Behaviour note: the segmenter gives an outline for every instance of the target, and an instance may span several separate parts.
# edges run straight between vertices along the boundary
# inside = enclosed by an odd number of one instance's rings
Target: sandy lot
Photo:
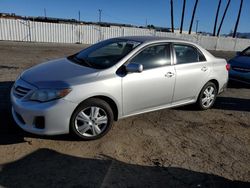
[[[68,135],[49,137],[37,136],[23,132],[16,126],[11,117],[10,112],[9,91],[14,80],[24,69],[47,60],[72,54],[82,49],[85,45],[53,44],[21,43],[0,41],[0,187],[60,187],[64,186],[69,187],[250,187],[250,90],[248,86],[232,84],[228,90],[219,96],[213,109],[206,111],[197,111],[191,106],[173,109],[168,109],[128,118],[115,123],[111,131],[102,139],[89,142],[79,141]],[[235,54],[228,52],[211,52],[219,57],[230,58]]]

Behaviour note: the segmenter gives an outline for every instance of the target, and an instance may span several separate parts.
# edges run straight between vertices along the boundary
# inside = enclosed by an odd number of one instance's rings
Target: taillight
[[[231,66],[229,65],[231,64],[227,64],[226,66],[226,70],[229,71]]]

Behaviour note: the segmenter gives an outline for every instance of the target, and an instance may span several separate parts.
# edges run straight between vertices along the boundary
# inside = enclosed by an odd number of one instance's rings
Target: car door
[[[143,71],[140,73],[129,73],[125,75],[122,79],[123,108],[124,117],[125,116],[138,113],[163,106],[172,102],[175,80],[175,71],[174,66],[171,65],[170,44],[159,44],[146,47],[130,60],[129,63],[135,63],[143,65]]]
[[[211,67],[210,63],[206,61],[205,57],[199,49],[194,46],[187,44],[175,43],[177,44],[173,44],[173,48],[175,56],[175,61],[176,81],[173,102],[174,104],[179,102],[182,103],[188,102],[195,99],[204,85],[207,81],[211,68]]]

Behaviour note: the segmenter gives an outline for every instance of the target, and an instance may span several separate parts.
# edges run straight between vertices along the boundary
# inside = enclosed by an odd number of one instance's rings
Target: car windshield
[[[240,53],[242,54],[240,55],[246,56],[250,56],[250,47],[249,47]]]
[[[109,39],[111,40],[106,40],[98,43],[89,47],[74,55],[68,57],[68,59],[74,62],[83,66],[85,66],[97,69],[105,69],[110,67],[114,65],[120,60],[124,57],[135,48],[142,43],[140,42],[131,40],[121,39]]]

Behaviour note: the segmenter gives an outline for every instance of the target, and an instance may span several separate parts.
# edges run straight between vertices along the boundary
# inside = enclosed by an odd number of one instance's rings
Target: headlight
[[[71,89],[41,89],[37,90],[33,93],[31,95],[29,99],[34,101],[45,102],[57,99],[64,97],[69,93],[71,92]]]

